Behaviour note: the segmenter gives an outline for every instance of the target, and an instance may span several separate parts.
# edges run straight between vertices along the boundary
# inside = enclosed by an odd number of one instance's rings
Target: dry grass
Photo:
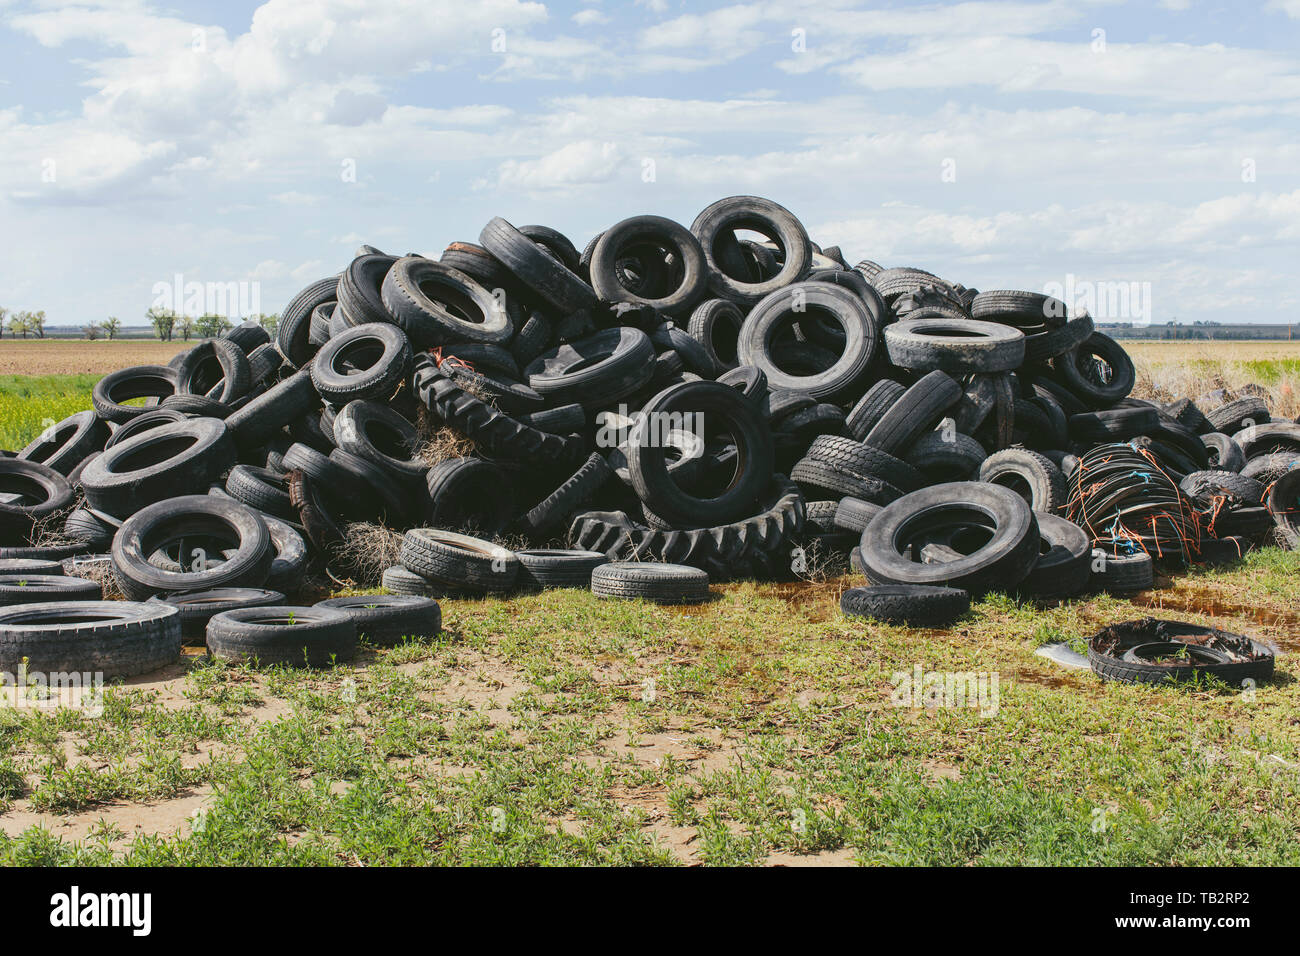
[[[85,561],[78,563],[70,559],[64,562],[65,573],[70,576],[83,578],[94,581],[100,585],[105,600],[125,600],[125,595],[121,590],[112,568],[111,561],[105,560]]]
[[[1196,400],[1221,388],[1234,395],[1247,384],[1262,387],[1272,415],[1294,420],[1300,413],[1300,342],[1124,342],[1124,346],[1134,360],[1137,371],[1137,385],[1133,393],[1135,397],[1164,401],[1185,397]],[[1215,403],[1206,401],[1203,411],[1211,410]]]
[[[440,426],[429,432],[421,428],[419,435],[419,444],[414,454],[430,467],[448,460],[468,457],[474,450],[474,443],[459,432],[447,426]]]
[[[358,585],[364,587],[377,586],[384,570],[398,563],[403,537],[402,533],[382,525],[366,522],[353,522],[345,527],[345,541],[337,550],[339,563],[352,571]]]
[[[131,365],[150,364],[165,364],[178,353],[193,346],[196,340],[163,342],[151,340],[43,340],[33,339],[0,339],[0,374],[30,375],[35,376],[59,374],[105,374]]]

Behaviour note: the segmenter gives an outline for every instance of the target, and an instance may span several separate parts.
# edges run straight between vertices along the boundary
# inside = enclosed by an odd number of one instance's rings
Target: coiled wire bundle
[[[1070,496],[1067,506],[1069,518],[1088,532],[1096,546],[1116,556],[1145,552],[1154,560],[1186,563],[1199,553],[1201,534],[1199,516],[1152,452],[1133,443],[1099,445],[1080,457],[1079,463],[1069,476]]]

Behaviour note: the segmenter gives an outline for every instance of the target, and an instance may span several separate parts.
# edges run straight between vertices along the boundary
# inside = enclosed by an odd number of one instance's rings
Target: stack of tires
[[[94,387],[93,407],[53,426],[28,448],[0,460],[0,557],[41,559],[108,551],[120,588],[132,602],[224,588],[294,594],[311,574],[416,596],[505,594],[529,588],[599,585],[599,593],[694,601],[701,594],[695,572],[628,572],[621,562],[682,566],[714,580],[797,576],[811,547],[851,560],[881,592],[845,602],[887,619],[946,619],[971,596],[993,588],[1055,598],[1096,586],[1121,591],[1150,583],[1152,560],[1175,565],[1238,555],[1278,529],[1295,541],[1300,425],[1274,421],[1257,395],[1163,405],[1131,398],[1135,368],[1121,346],[1051,296],[1011,290],[977,292],[918,268],[848,263],[837,247],[818,247],[794,214],[770,200],[738,195],[711,204],[687,227],[657,215],[616,222],[580,250],[558,230],[492,219],[474,242],[454,242],[437,259],[362,248],[343,272],[309,284],[283,308],[274,341],[254,322],[197,344],[167,365],[121,369]],[[352,522],[381,523],[405,534],[400,561],[375,581],[349,548]],[[947,587],[966,596],[911,591]]]

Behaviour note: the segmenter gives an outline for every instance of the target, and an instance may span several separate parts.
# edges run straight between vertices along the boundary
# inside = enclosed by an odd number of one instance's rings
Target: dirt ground
[[[142,364],[164,364],[176,354],[195,343],[178,340],[163,342],[152,340],[96,340],[14,339],[0,339],[0,374],[37,376],[61,374],[105,374],[127,366]]]

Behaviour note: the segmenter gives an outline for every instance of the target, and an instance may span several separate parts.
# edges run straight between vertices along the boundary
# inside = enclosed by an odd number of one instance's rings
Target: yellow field
[[[164,364],[177,353],[191,346],[195,342],[143,340],[97,340],[13,339],[0,339],[0,375],[106,374],[123,367],[145,364]]]

